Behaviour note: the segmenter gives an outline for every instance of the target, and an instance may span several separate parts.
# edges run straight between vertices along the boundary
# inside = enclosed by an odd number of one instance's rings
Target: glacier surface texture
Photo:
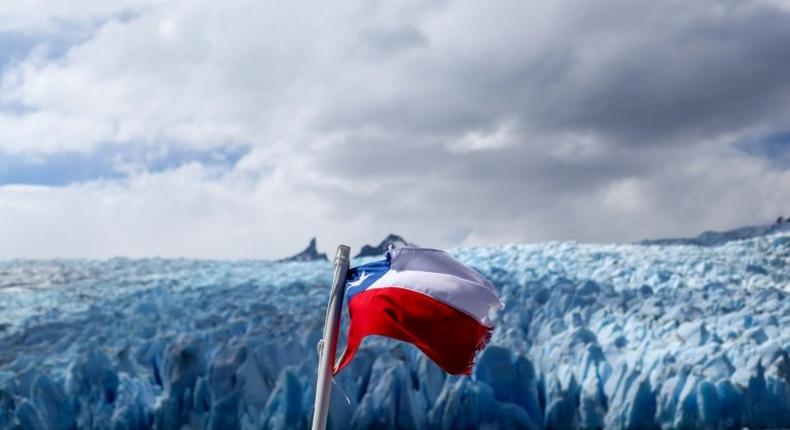
[[[368,338],[351,366],[336,378],[329,420],[330,429],[360,428],[449,429],[478,428],[790,428],[790,233],[784,232],[707,247],[688,245],[593,245],[561,243],[457,249],[453,254],[491,279],[505,304],[490,346],[479,356],[472,377],[448,377],[412,346],[386,339]],[[296,429],[308,427],[312,416],[317,343],[321,332],[332,269],[328,262],[203,261],[154,259],[138,260],[114,259],[103,261],[8,261],[0,263],[0,429],[100,429],[195,428]]]

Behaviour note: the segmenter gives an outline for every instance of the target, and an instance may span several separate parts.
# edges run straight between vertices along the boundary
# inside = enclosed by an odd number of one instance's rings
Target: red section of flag
[[[470,374],[475,353],[483,348],[490,337],[492,328],[485,326],[474,318],[442,302],[421,293],[396,287],[370,289],[356,295],[349,302],[350,323],[346,349],[334,372],[336,374],[350,362],[363,339],[369,335],[379,335],[389,337],[414,344],[445,371],[451,374]]]

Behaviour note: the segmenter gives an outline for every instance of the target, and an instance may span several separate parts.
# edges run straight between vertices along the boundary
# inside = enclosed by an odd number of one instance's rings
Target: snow
[[[336,378],[329,420],[329,428],[701,428],[790,427],[790,231],[712,245],[609,245],[554,243],[457,249],[453,254],[491,279],[506,307],[494,317],[497,326],[490,346],[479,355],[472,377],[448,377],[414,347],[382,338],[367,339],[351,366]],[[305,428],[312,418],[317,342],[320,336],[331,273],[329,262],[204,261],[152,259],[140,260],[116,259],[101,261],[0,261],[0,428],[174,428]]]

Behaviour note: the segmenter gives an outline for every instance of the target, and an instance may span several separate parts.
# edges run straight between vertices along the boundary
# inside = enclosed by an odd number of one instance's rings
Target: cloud
[[[0,27],[7,31],[30,35],[41,35],[66,32],[81,28],[85,29],[111,17],[129,17],[162,3],[160,0],[85,0],[78,2],[66,0],[48,0],[44,2],[24,0],[10,0],[0,3]]]
[[[489,3],[345,1],[313,5],[270,2],[54,2],[40,14],[28,7],[0,9],[0,33],[8,35],[16,59],[4,67],[0,84],[0,157],[0,182],[45,183],[47,188],[0,186],[0,210],[5,236],[26,244],[0,245],[0,256],[55,256],[158,255],[275,257],[297,249],[309,236],[318,235],[324,247],[345,240],[358,247],[391,231],[430,246],[561,239],[623,241],[766,221],[787,210],[788,165],[774,162],[776,151],[743,151],[743,144],[789,130],[790,60],[784,45],[790,38],[790,9],[782,2],[752,1],[695,2],[521,2],[498,0]],[[230,154],[231,162],[214,163],[207,154]]]
[[[192,150],[182,147],[167,147],[153,148],[129,146],[103,146],[99,150],[87,153],[75,152],[68,152],[47,156],[0,153],[0,184],[19,184],[53,186],[64,186],[76,183],[105,180],[119,180],[137,172],[154,173],[170,170],[191,163],[199,163],[204,166],[216,168],[221,167],[233,167],[249,150],[243,147],[227,147],[208,151]]]

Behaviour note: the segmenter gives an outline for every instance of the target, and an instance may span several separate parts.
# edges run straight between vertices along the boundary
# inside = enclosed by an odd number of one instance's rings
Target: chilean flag
[[[366,264],[349,270],[347,288],[350,323],[346,349],[335,370],[335,375],[349,364],[363,339],[369,335],[385,336],[414,344],[449,374],[470,374],[475,353],[483,348],[490,338],[493,328],[489,319],[490,310],[502,307],[492,284],[477,272],[465,266],[443,251],[423,248],[404,247],[392,249],[387,253],[387,259]]]

